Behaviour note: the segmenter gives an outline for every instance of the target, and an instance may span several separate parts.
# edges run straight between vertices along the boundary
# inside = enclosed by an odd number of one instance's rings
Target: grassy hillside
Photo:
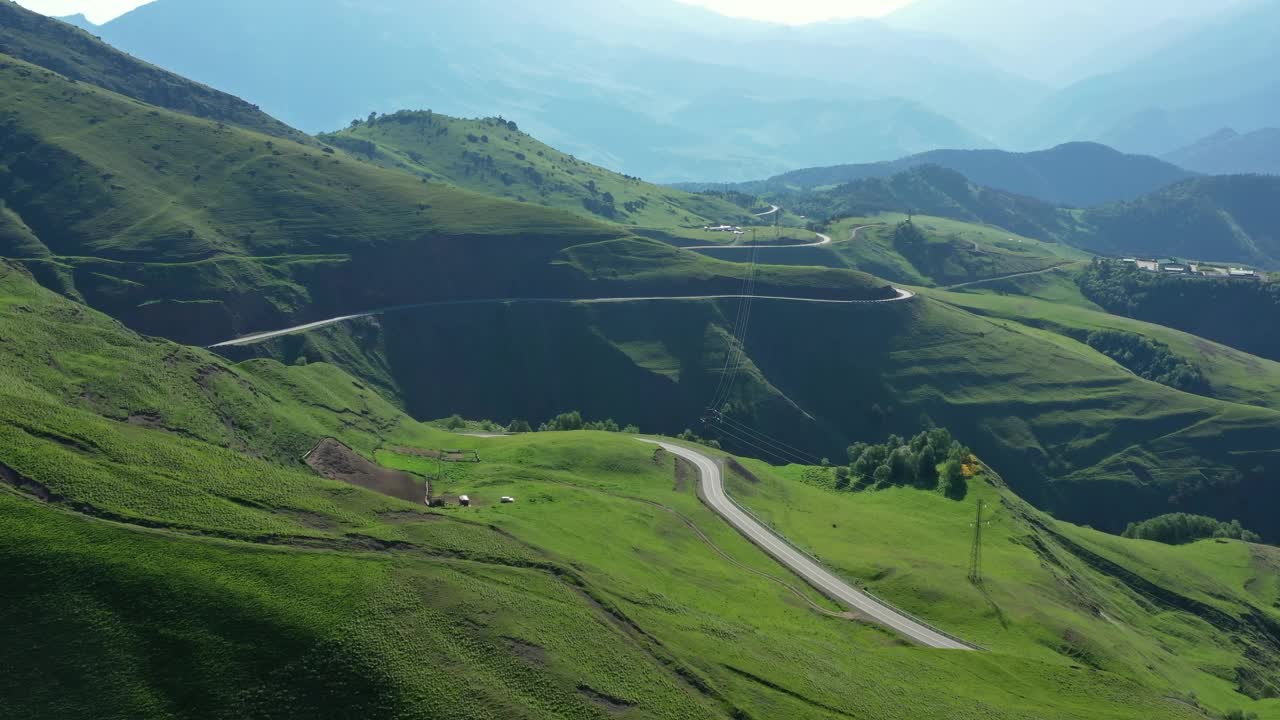
[[[832,189],[782,193],[770,196],[793,211],[824,220],[872,215],[879,213],[918,213],[1002,228],[1027,237],[1066,244],[1096,254],[1159,257],[1175,256],[1208,261],[1247,263],[1270,268],[1280,263],[1274,235],[1276,198],[1280,196],[1280,179],[1272,176],[1222,176],[1191,179],[1128,201],[1081,209],[1071,209],[980,185],[954,171],[935,166],[922,166],[890,177],[859,180]]]
[[[466,120],[435,113],[406,111],[354,121],[346,130],[319,136],[324,141],[347,150],[352,155],[383,166],[408,170],[426,179],[510,199],[563,209],[592,218],[645,228],[691,228],[724,224],[745,225],[753,220],[749,211],[724,200],[660,187],[582,161],[545,144],[521,131],[515,122],[499,118]]]
[[[831,189],[779,195],[777,201],[794,211],[816,218],[862,217],[884,212],[924,214],[1003,228],[1021,235],[1051,241],[1065,237],[1075,221],[1070,213],[1044,201],[1006,191],[996,190],[977,184],[956,171],[935,165],[924,165],[887,177],[858,180]]]
[[[1277,465],[1277,410],[1243,404],[1275,396],[1273,373],[1230,386],[1252,366],[1247,355],[1204,363],[1214,391],[1232,402],[1184,393],[1142,379],[1080,341],[1015,320],[981,317],[941,296],[900,305],[840,306],[758,301],[752,311],[739,378],[727,403],[732,416],[817,456],[839,457],[850,440],[906,434],[933,423],[952,428],[985,458],[1004,469],[1018,493],[1066,518],[1119,532],[1127,522],[1176,510],[1193,510],[1228,519],[1236,517],[1273,537],[1279,530],[1260,499],[1275,497],[1278,488],[1267,469]],[[506,422],[516,417],[537,422],[569,409],[671,433],[694,427],[720,384],[739,307],[738,301],[657,302],[621,304],[523,305],[433,309],[397,313],[280,340],[247,350],[291,362],[329,360],[357,373],[396,398],[417,418],[442,417],[454,412]],[[1183,354],[1193,338],[1169,342]],[[1207,345],[1197,357],[1217,357]]]
[[[1015,279],[1008,283],[994,282],[966,287],[963,293],[931,293],[932,297],[980,314],[1045,329],[1083,341],[1089,333],[1101,330],[1117,330],[1141,335],[1168,345],[1175,354],[1192,362],[1205,372],[1208,383],[1207,394],[1235,403],[1280,409],[1280,364],[1192,334],[1160,325],[1108,313],[1082,296],[1069,272]]]
[[[1126,662],[1131,652],[1206,631],[1183,611],[1166,611],[1162,625],[1142,625],[1089,669],[1070,646],[1036,645],[1061,629],[1034,617],[1000,635],[980,604],[967,615],[949,600],[927,611],[993,645],[991,654],[961,654],[910,649],[883,630],[813,610],[832,608],[700,506],[688,468],[628,436],[600,433],[553,433],[487,440],[449,435],[415,423],[331,366],[286,367],[264,360],[233,367],[204,352],[146,338],[35,285],[21,270],[0,274],[0,336],[7,348],[0,370],[0,569],[11,579],[0,605],[9,640],[0,647],[0,696],[17,716],[169,718],[191,715],[345,718],[354,712],[389,717],[600,718],[880,717],[1097,718],[1203,718],[1183,690]],[[326,435],[336,436],[368,458],[424,476],[437,466],[410,452],[451,446],[480,452],[481,464],[449,464],[433,489],[440,494],[470,493],[475,506],[438,511],[318,477],[297,461],[297,450]],[[1192,594],[1219,588],[1202,584],[1203,562],[1112,539],[1123,568]],[[1267,706],[1234,693],[1187,661],[1176,667],[1214,710]],[[1241,653],[1211,640],[1203,665],[1248,667]],[[1272,578],[1238,565],[1233,577],[1260,597],[1274,590]],[[935,557],[946,583],[967,542],[964,531]],[[877,521],[888,535],[916,526],[884,513]],[[1235,593],[1212,601],[1234,615],[1248,600]],[[936,517],[967,514],[969,507],[945,500]],[[1056,622],[1086,623],[1083,609],[1057,613]],[[886,594],[909,605],[925,595],[889,588]],[[1024,568],[1039,568],[1029,547],[1013,554]],[[841,568],[847,549],[822,549]],[[494,502],[505,493],[519,498],[514,506]]]
[[[1173,256],[1226,262],[1247,263],[1268,268],[1280,267],[1280,238],[1275,229],[1280,222],[1280,176],[1239,175],[1202,178],[1185,182],[1130,202],[1093,209],[1079,216],[1084,229],[1080,236],[1072,240],[1073,244],[1111,255]]]
[[[943,286],[986,281],[1036,272],[1086,259],[1089,255],[1067,245],[1023,237],[997,227],[940,217],[886,212],[860,217],[848,217],[816,226],[832,239],[832,244],[821,247],[763,249],[757,259],[774,264],[854,269],[896,282],[924,286]],[[753,254],[742,250],[704,248],[698,252],[711,257],[738,262],[749,262]],[[813,235],[797,230],[786,233],[795,236],[782,242],[798,244],[813,243]],[[910,218],[916,235],[899,229]]]
[[[65,23],[28,10],[13,2],[2,2],[0,6],[0,53],[53,70],[73,80],[98,86],[149,104],[211,120],[229,123],[275,136],[303,141],[306,136],[269,116],[254,105],[139,60],[102,42],[89,33],[72,26],[73,17]]]
[[[934,493],[906,489],[853,493],[835,491],[832,471],[797,467],[771,468],[760,463],[747,463],[755,482],[735,474],[729,490],[774,527],[881,596],[895,598],[912,612],[929,612],[995,652],[1039,657],[1068,656],[1077,666],[1126,675],[1165,689],[1170,696],[1195,701],[1218,710],[1240,709],[1273,718],[1280,710],[1274,689],[1260,691],[1251,679],[1270,676],[1277,650],[1275,549],[1232,541],[1208,541],[1177,548],[1149,542],[1130,542],[1052,519],[1032,510],[1002,487],[971,481],[969,499],[959,504]],[[975,500],[984,499],[983,585],[976,587],[967,580]]]
[[[832,247],[852,267],[897,281],[921,285],[953,285],[1038,272],[1083,259],[1085,255],[1071,247],[1015,235],[996,227],[928,216],[913,217],[909,228],[900,227],[909,219],[904,215],[888,213],[870,217],[844,219],[832,226],[832,237],[849,238],[855,228],[873,224],[877,225],[859,231],[856,238]]]
[[[120,318],[137,330],[204,345],[249,332],[373,308],[443,299],[591,295],[597,287],[560,256],[568,248],[627,236],[617,225],[590,221],[565,212],[492,198],[357,161],[335,149],[295,143],[145,105],[12,59],[0,71],[0,95],[6,107],[0,141],[5,159],[0,172],[0,256],[23,259],[44,284]],[[614,246],[622,262],[638,262],[625,253],[662,254],[667,246],[653,239]],[[694,278],[675,278],[664,290],[697,291]],[[718,293],[741,285],[736,278],[702,290]],[[690,254],[686,268],[714,266]],[[714,269],[700,272],[705,276],[726,275]]]
[[[1146,272],[1118,262],[1100,262],[1084,267],[1077,281],[1081,293],[1111,312],[1180,329],[1265,358],[1280,359],[1280,338],[1270,331],[1280,309],[1280,285],[1276,284],[1274,276],[1265,282],[1198,280],[1188,282],[1184,279]]]

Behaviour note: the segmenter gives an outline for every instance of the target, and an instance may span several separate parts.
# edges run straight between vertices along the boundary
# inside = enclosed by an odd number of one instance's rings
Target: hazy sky
[[[865,16],[878,16],[907,4],[910,0],[782,0],[679,0],[683,2],[704,6],[727,15],[796,24],[832,19]],[[19,3],[29,8],[49,15],[62,16],[82,12],[93,22],[102,23],[143,4],[148,0],[19,0]],[[527,0],[511,0],[516,3]]]
[[[690,0],[679,0],[689,4],[701,5],[726,15],[793,24],[800,24],[827,20],[882,15],[908,4],[909,0]]]

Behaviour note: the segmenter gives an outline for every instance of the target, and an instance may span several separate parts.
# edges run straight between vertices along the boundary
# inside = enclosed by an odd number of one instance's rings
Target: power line
[[[804,459],[806,463],[819,464],[820,458],[752,427],[743,422],[732,418],[720,412],[713,411],[713,418],[719,422],[727,424],[740,432],[756,437],[762,442],[770,444],[779,449],[784,450],[800,458]]]
[[[716,409],[733,396],[733,389],[742,370],[742,360],[746,355],[746,336],[751,326],[751,312],[755,305],[755,290],[756,262],[760,254],[760,246],[756,242],[751,249],[751,267],[750,282],[745,294],[744,305],[746,312],[742,318],[741,328],[737,332],[737,344],[730,374],[728,378],[728,385],[724,391],[724,397],[713,404]]]
[[[751,287],[751,281],[754,274],[754,261],[748,264],[746,273],[744,274],[743,285],[741,296],[731,333],[732,342],[728,344],[725,356],[725,364],[720,375],[720,381],[710,403],[711,407],[716,407],[723,389],[734,354],[738,332],[744,316],[747,292]]]
[[[775,457],[784,464],[797,464],[804,465],[811,464],[806,461],[798,458],[784,450],[765,444],[748,435],[744,435],[738,430],[730,426],[718,423],[712,419],[710,426],[713,430],[736,441],[743,446],[759,453]]]
[[[732,386],[736,378],[744,351],[746,333],[753,301],[759,248],[754,243],[744,279],[742,295],[732,331],[732,340],[726,353],[726,359],[716,391],[710,403],[711,408],[718,408],[731,397]]]
[[[725,435],[726,435],[747,447],[755,450],[761,454],[771,456],[786,464],[793,464],[795,460],[772,450],[762,447],[722,426],[715,429]]]

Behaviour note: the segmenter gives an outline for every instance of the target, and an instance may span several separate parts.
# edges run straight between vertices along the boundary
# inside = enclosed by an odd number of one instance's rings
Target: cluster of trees
[[[496,173],[498,170],[495,159],[491,155],[467,151],[463,151],[462,158],[466,174],[470,176],[473,172],[490,173]]]
[[[576,410],[560,414],[539,426],[538,432],[560,432],[586,430],[633,434],[639,434],[640,430],[636,425],[621,427],[612,418],[601,421],[586,421],[580,412]],[[520,425],[524,428],[528,428],[528,423],[517,420],[512,422],[512,426]],[[509,426],[508,430],[512,432],[528,432],[527,429],[511,429]]]
[[[849,466],[836,468],[836,489],[861,490],[872,487],[911,486],[923,489],[937,489],[950,498],[960,500],[968,494],[968,475],[972,474],[971,452],[954,438],[946,429],[937,428],[920,433],[908,441],[893,434],[885,444],[856,443],[848,448]]]
[[[648,203],[648,198],[639,198],[639,199],[626,202],[623,206],[624,210],[628,213],[635,213],[647,207]]]
[[[1167,344],[1149,339],[1138,334],[1114,330],[1100,330],[1088,334],[1086,341],[1089,346],[1115,360],[1140,377],[1188,392],[1203,393],[1208,391],[1209,385],[1201,370],[1197,365],[1174,354]]]
[[[583,198],[582,203],[585,209],[594,214],[613,219],[618,214],[615,205],[615,198],[611,193],[607,191],[601,194]]]
[[[1261,538],[1258,534],[1243,528],[1238,520],[1222,522],[1210,517],[1181,513],[1162,515],[1140,523],[1130,523],[1122,535],[1127,538],[1144,539],[1174,545],[1186,544],[1209,538],[1236,539],[1248,542],[1261,542]]]
[[[341,148],[346,151],[353,154],[366,156],[371,158],[375,156],[377,152],[377,146],[374,142],[351,137],[349,136],[335,134],[326,136],[323,139],[331,144]]]
[[[1110,312],[1179,329],[1269,359],[1280,360],[1280,334],[1272,330],[1280,324],[1280,283],[1205,279],[1187,279],[1141,270],[1129,264],[1099,259],[1092,263],[1077,276],[1077,284],[1086,297]]]
[[[640,429],[635,425],[621,426],[611,418],[601,421],[586,421],[579,410],[559,414],[537,427],[536,432],[559,432],[585,430],[634,434],[640,434]],[[479,421],[473,424],[482,432],[494,432],[527,433],[536,431],[528,421],[521,419],[514,419],[505,426],[491,420]],[[439,423],[450,430],[463,430],[472,425],[457,413]]]

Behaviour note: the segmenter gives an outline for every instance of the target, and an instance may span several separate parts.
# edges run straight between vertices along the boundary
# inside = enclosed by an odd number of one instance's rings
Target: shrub
[[[848,448],[849,467],[837,469],[837,489],[860,489],[872,484],[882,488],[897,485],[911,485],[924,489],[937,489],[953,499],[963,499],[967,493],[967,478],[964,471],[970,453],[944,429],[937,428],[919,434],[908,440],[892,434],[884,444],[855,443]],[[940,475],[939,464],[943,467]]]
[[[1142,378],[1188,392],[1204,392],[1208,390],[1208,384],[1198,366],[1174,354],[1166,344],[1146,338],[1138,334],[1112,330],[1101,330],[1089,334],[1086,340],[1087,344],[1111,358]]]
[[[1181,513],[1174,513],[1156,517],[1140,523],[1130,523],[1122,535],[1127,538],[1142,539],[1174,545],[1185,544],[1211,538],[1236,539],[1248,542],[1260,542],[1261,538],[1258,534],[1243,528],[1238,520],[1222,522],[1210,517]]]

